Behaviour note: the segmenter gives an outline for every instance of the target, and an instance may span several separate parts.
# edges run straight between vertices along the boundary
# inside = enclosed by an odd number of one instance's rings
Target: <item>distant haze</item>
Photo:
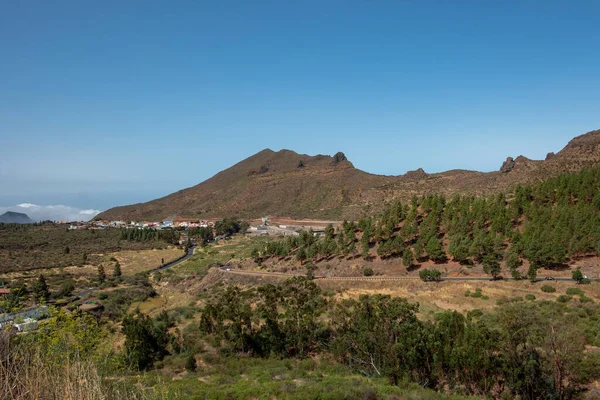
[[[84,210],[63,205],[49,205],[45,206],[28,203],[24,203],[13,206],[7,207],[0,207],[0,215],[8,211],[12,211],[27,214],[33,221],[37,222],[46,220],[59,221],[87,221],[97,215],[101,211],[92,209]]]

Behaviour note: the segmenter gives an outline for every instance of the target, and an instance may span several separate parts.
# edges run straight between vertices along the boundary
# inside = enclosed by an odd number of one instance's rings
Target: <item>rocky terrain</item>
[[[385,176],[370,174],[355,168],[342,152],[333,156],[321,155],[311,156],[287,150],[275,151],[266,149],[240,162],[197,185],[149,202],[112,208],[98,215],[95,219],[150,220],[171,219],[177,217],[203,218],[233,216],[245,218],[255,218],[266,215],[295,218],[352,219],[375,212],[392,199],[409,200],[412,196],[431,193],[484,195],[498,191],[505,191],[517,184],[533,183],[562,173],[598,165],[600,161],[600,130],[595,130],[575,138],[569,142],[565,148],[555,154],[550,152],[545,160],[532,160],[522,156],[508,157],[497,172],[482,172],[463,170],[453,170],[441,173],[429,174],[421,168],[398,176]]]

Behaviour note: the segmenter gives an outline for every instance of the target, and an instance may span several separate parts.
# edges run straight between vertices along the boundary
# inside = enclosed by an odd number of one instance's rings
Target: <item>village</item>
[[[119,220],[111,221],[99,220],[101,221],[77,222],[60,222],[69,225],[69,230],[87,229],[96,230],[100,230],[112,228],[137,229],[166,230],[172,230],[185,231],[189,229],[202,228],[214,228],[219,219],[207,219],[207,220],[183,218],[177,218],[173,220],[155,221],[130,221],[128,222]],[[326,224],[318,222],[294,221],[286,221],[286,223],[281,223],[276,220],[272,221],[267,216],[260,219],[249,221],[248,227],[244,233],[253,236],[298,236],[301,231],[311,229],[316,236],[324,232]],[[335,227],[340,222],[333,221]]]

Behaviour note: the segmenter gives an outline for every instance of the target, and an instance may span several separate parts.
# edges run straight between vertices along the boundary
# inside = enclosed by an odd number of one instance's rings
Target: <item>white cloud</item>
[[[0,215],[5,213],[7,211],[13,211],[27,214],[32,220],[37,221],[49,220],[56,221],[87,221],[91,219],[101,212],[100,210],[88,209],[84,210],[73,207],[62,205],[49,205],[45,206],[28,203],[23,203],[15,206],[5,207],[0,207]]]

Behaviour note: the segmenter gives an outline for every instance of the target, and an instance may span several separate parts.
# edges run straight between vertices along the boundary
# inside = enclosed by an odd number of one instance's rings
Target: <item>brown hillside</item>
[[[515,159],[509,158],[502,166],[502,171],[485,173],[473,171],[455,170],[430,175],[421,169],[399,176],[383,176],[371,174],[357,169],[346,158],[343,153],[338,153],[332,157],[323,155],[311,156],[296,153],[289,150],[274,151],[266,149],[242,161],[195,186],[149,202],[112,208],[98,215],[95,219],[106,219],[139,220],[144,219],[161,220],[178,216],[203,218],[233,216],[255,218],[266,215],[299,218],[354,219],[377,210],[386,202],[395,198],[406,200],[415,195],[430,193],[467,193],[475,195],[482,195],[505,190],[518,183],[532,183],[559,174],[597,165],[600,161],[600,129],[574,138],[563,150],[555,154],[550,153],[545,160],[533,160],[520,156]]]

